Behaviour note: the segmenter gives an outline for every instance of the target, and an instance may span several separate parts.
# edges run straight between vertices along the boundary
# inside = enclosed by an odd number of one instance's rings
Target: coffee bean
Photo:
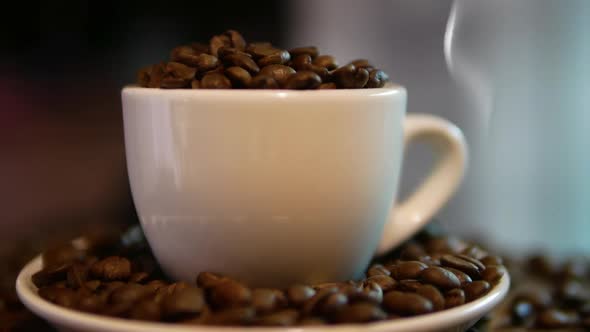
[[[465,293],[462,289],[456,288],[445,293],[445,309],[447,309],[462,305],[465,303],[466,299]]]
[[[490,255],[485,257],[480,260],[483,265],[487,267],[487,266],[494,265],[501,265],[503,264],[503,260],[501,257],[497,256]]]
[[[350,303],[365,302],[369,302],[377,304],[381,304],[383,297],[383,291],[379,285],[374,282],[370,282],[362,289],[352,289],[348,291],[344,291],[348,298],[348,302]]]
[[[372,67],[368,60],[366,59],[358,59],[351,62],[349,62],[355,66],[355,67],[359,68],[363,68]]]
[[[406,260],[417,260],[421,257],[426,255],[424,248],[420,245],[416,243],[411,242],[411,243],[406,244],[401,251],[400,256],[401,259]]]
[[[254,322],[255,318],[255,310],[250,307],[243,307],[237,308],[224,309],[220,311],[214,313],[205,318],[203,322],[204,324],[215,325],[248,325]]]
[[[41,288],[62,280],[66,279],[68,271],[71,267],[71,263],[65,263],[60,265],[55,265],[51,267],[47,267],[32,275],[32,280],[36,287]]]
[[[398,280],[407,279],[417,279],[420,275],[428,266],[422,262],[416,261],[405,261],[389,267],[392,277]]]
[[[380,264],[375,264],[371,266],[367,272],[367,276],[370,277],[372,277],[378,275],[384,275],[388,276],[392,273],[382,265]]]
[[[231,41],[229,37],[224,35],[220,35],[216,36],[213,36],[210,41],[209,46],[211,55],[218,56],[218,50],[223,47],[232,47]]]
[[[254,89],[278,89],[279,85],[276,81],[276,80],[271,77],[263,75],[259,75],[255,77],[250,81],[250,83],[249,88]]]
[[[141,68],[138,72],[137,75],[137,84],[142,87],[148,87],[150,80],[150,74],[152,69],[152,65]]]
[[[261,69],[259,75],[262,75],[273,78],[279,85],[283,86],[289,77],[296,73],[294,69],[290,67],[284,65],[278,64],[273,65],[269,65]]]
[[[194,78],[196,73],[196,69],[194,68],[178,62],[168,62],[165,68],[165,72],[167,76],[164,78],[175,78],[184,80],[189,81]],[[199,58],[203,56],[208,56],[205,54],[200,54]]]
[[[588,276],[590,272],[590,268],[587,260],[579,258],[577,259],[571,259],[565,262],[561,268],[558,274],[561,279],[573,278],[577,278],[579,279],[584,278]]]
[[[197,67],[199,62],[199,55],[204,54],[209,50],[203,50],[202,47],[195,44],[196,47],[188,45],[184,45],[177,47],[172,50],[170,55],[171,61],[182,63],[189,66]]]
[[[503,266],[499,266],[489,265],[481,274],[481,278],[486,281],[493,285],[497,283],[502,277],[506,272],[504,267]]]
[[[290,49],[289,52],[290,53],[292,58],[293,58],[300,55],[308,55],[312,58],[313,58],[317,57],[319,53],[317,48],[313,46],[309,46],[307,47],[301,47]]]
[[[257,64],[261,67],[278,64],[284,64],[290,60],[290,55],[287,51],[283,50],[278,50],[274,53],[266,56],[259,59]]]
[[[315,73],[311,71],[299,71],[288,78],[284,84],[284,88],[289,89],[296,89],[300,90],[305,89],[316,89],[320,86],[321,82],[321,78]]]
[[[303,318],[303,319],[299,321],[299,325],[304,326],[310,326],[325,325],[327,324],[326,321],[318,317],[306,317],[308,318]]]
[[[147,297],[153,294],[152,290],[148,287],[138,284],[126,284],[113,290],[110,296],[110,302],[117,304],[118,303],[134,303]]]
[[[319,296],[318,300],[315,305],[311,307],[311,310],[305,310],[304,306],[304,311],[308,313],[314,313],[324,315],[330,315],[338,311],[348,304],[348,297],[344,294],[340,292],[332,292],[323,297]],[[316,296],[321,295],[321,292],[316,295]]]
[[[337,68],[338,66],[336,59],[332,56],[328,55],[320,55],[316,57],[313,60],[312,64],[318,66],[327,68],[329,70],[333,70]]]
[[[414,315],[425,314],[433,311],[434,310],[432,302],[420,295],[413,293],[405,293],[397,291],[391,291],[384,295],[383,304],[386,309],[392,313],[404,315]]]
[[[228,279],[218,274],[210,272],[200,272],[197,277],[197,278],[196,282],[199,287],[206,289],[217,286],[220,283]]]
[[[467,274],[472,277],[477,278],[479,277],[482,269],[477,266],[469,261],[459,257],[452,255],[443,255],[440,260],[442,266],[454,268],[463,272]]]
[[[225,57],[224,60],[225,63],[231,66],[237,66],[242,68],[248,71],[249,73],[254,74],[258,73],[261,69],[259,67],[253,59],[245,55],[239,54],[232,54]]]
[[[582,282],[578,279],[570,278],[572,279],[567,279],[561,282],[557,289],[557,295],[566,302],[571,305],[578,305],[590,301],[590,285]]]
[[[132,308],[129,314],[129,318],[139,320],[153,321],[157,321],[161,320],[162,315],[161,313],[161,309],[159,304],[155,302],[147,300],[143,300]]]
[[[232,81],[232,86],[237,87],[248,87],[252,78],[249,72],[240,67],[234,66],[226,69],[224,74]]]
[[[488,292],[491,288],[490,284],[486,281],[482,280],[476,280],[471,283],[467,284],[463,289],[465,293],[467,301],[472,301],[481,297],[488,293]]]
[[[330,81],[331,81],[331,77],[330,73],[327,68],[318,66],[316,65],[312,65],[309,67],[309,71],[310,70],[317,74],[322,80],[322,82],[327,83]]]
[[[199,72],[205,72],[214,69],[220,65],[219,59],[215,56],[203,53],[198,56],[196,66]]]
[[[191,81],[191,88],[194,89],[199,89],[200,87],[200,81],[196,79]]]
[[[91,266],[90,270],[90,274],[94,277],[103,280],[107,281],[120,280],[124,280],[128,279],[131,274],[131,262],[127,258],[115,256],[110,256],[95,263]]]
[[[436,311],[443,310],[445,307],[445,300],[443,294],[435,287],[431,285],[422,285],[416,289],[416,293],[431,301],[433,305],[433,310]]]
[[[450,289],[460,287],[461,284],[458,278],[451,272],[443,268],[442,267],[429,267],[420,273],[420,279],[422,282],[431,284],[441,289]]]
[[[312,57],[308,54],[300,54],[293,58],[292,62],[291,63],[291,67],[298,71],[301,70],[310,70],[310,69],[312,65]]]
[[[336,89],[337,87],[335,83],[331,82],[329,83],[322,83],[319,87],[318,89]]]
[[[480,247],[476,245],[471,245],[469,246],[468,246],[462,250],[461,249],[461,254],[474,258],[479,260],[488,255],[487,252]]]
[[[263,316],[256,320],[256,325],[267,326],[290,326],[294,325],[297,321],[299,317],[299,311],[292,309],[286,309],[274,313]]]
[[[377,276],[370,277],[366,279],[365,284],[367,284],[371,282],[374,282],[379,285],[381,289],[385,292],[389,291],[395,287],[397,283],[394,279],[389,276],[383,275],[375,275]]]
[[[149,277],[149,274],[145,272],[137,272],[130,275],[129,282],[138,283],[143,283],[147,281]]]
[[[252,305],[257,313],[266,313],[270,312],[287,305],[287,299],[285,295],[282,291],[275,289],[270,289],[260,288],[252,290]]]
[[[77,309],[86,312],[95,313],[99,313],[103,311],[107,302],[99,296],[95,295],[90,296],[84,297],[80,299],[77,304]]]
[[[461,254],[457,254],[456,257],[464,260],[469,262],[473,264],[481,271],[482,271],[485,269],[485,265],[478,259],[475,258],[468,255]]]
[[[354,88],[360,88],[364,87],[368,80],[369,74],[367,70],[362,68],[358,69],[353,65],[349,64],[350,65],[343,66],[333,71],[332,74],[334,81],[339,88],[353,89]]]
[[[414,292],[423,285],[420,281],[413,279],[405,279],[403,280],[399,280],[397,285],[397,289],[408,292]]]
[[[364,302],[359,302],[361,303],[356,303],[346,306],[339,311],[334,315],[334,321],[338,323],[362,323],[376,321],[386,319],[387,315],[377,304]]]
[[[84,282],[84,286],[83,287],[91,291],[95,291],[101,286],[101,282],[98,280],[92,280]]]
[[[199,315],[206,307],[205,298],[202,289],[194,287],[189,287],[184,289],[176,291],[164,297],[161,304],[163,316],[169,320],[175,320],[189,316]]]
[[[252,300],[252,291],[244,285],[236,281],[231,280],[227,280],[213,287],[210,292],[210,303],[216,308],[225,308],[242,307],[250,304]]]
[[[444,268],[451,272],[459,279],[462,288],[463,287],[472,282],[472,278],[470,276],[463,272],[453,268],[449,267],[446,267]]]
[[[69,288],[77,289],[84,286],[87,279],[88,273],[88,267],[84,264],[78,263],[74,263],[69,267],[67,274],[67,284]]]
[[[57,288],[55,292],[54,298],[53,302],[58,305],[63,307],[70,308],[75,308],[77,305],[78,301],[78,297],[76,293],[72,290],[68,288]]]
[[[317,290],[312,297],[305,301],[301,307],[301,310],[304,315],[310,315],[315,312],[318,312],[318,303],[330,295],[338,292],[338,287],[327,287]]]
[[[374,69],[369,72],[369,77],[365,87],[368,88],[382,88],[389,80],[389,78],[387,74],[383,71],[382,70]]]
[[[186,87],[190,81],[185,80],[185,79],[173,77],[163,77],[160,84],[160,88],[169,89],[178,89]]]
[[[556,309],[547,309],[538,315],[535,322],[538,327],[554,329],[571,327],[578,323],[579,317],[575,313]]]
[[[267,43],[252,43],[247,46],[246,51],[246,52],[250,54],[256,59],[258,59],[275,54],[280,50],[272,46],[271,44]]]
[[[200,82],[200,89],[230,89],[232,86],[230,80],[222,74],[216,73],[209,73],[204,75]]]
[[[249,57],[251,57],[251,54],[244,52],[232,47],[221,47],[218,51],[218,55],[219,59],[224,60],[225,58],[226,57],[233,54],[238,54],[243,55]]]
[[[246,47],[246,42],[242,35],[238,32],[234,30],[228,30],[224,33],[229,37],[231,44],[231,46],[236,49],[240,51],[244,51]]]

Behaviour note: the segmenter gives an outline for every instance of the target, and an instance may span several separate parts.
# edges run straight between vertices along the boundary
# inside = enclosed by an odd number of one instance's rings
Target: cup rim
[[[128,85],[122,88],[122,95],[166,96],[171,97],[176,96],[180,97],[219,98],[277,98],[281,99],[290,98],[299,98],[304,97],[323,98],[336,97],[340,99],[346,98],[387,96],[399,94],[405,95],[406,91],[405,87],[401,85],[393,83],[388,83],[385,87],[379,88],[355,89],[337,89],[315,90],[299,90],[277,89],[166,89],[141,87],[137,85]]]

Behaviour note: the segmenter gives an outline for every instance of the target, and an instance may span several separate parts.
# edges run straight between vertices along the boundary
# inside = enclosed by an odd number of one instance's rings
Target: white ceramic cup
[[[293,283],[309,283],[359,278],[373,255],[393,248],[418,231],[447,201],[460,183],[466,164],[466,145],[460,129],[445,120],[429,115],[406,115],[406,89],[393,85],[379,89],[301,91],[271,90],[167,90],[132,87],[124,88],[122,94],[127,163],[133,198],[146,236],[159,263],[173,279],[193,281],[200,271],[213,271],[241,279],[253,285],[282,286]],[[420,139],[431,145],[439,156],[431,174],[407,200],[394,207],[404,149],[407,143]]]

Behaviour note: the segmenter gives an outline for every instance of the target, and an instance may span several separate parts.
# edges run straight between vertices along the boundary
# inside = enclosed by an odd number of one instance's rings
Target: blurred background
[[[126,173],[120,100],[121,86],[134,82],[137,68],[166,59],[172,47],[190,41],[205,41],[229,28],[240,30],[249,41],[270,41],[285,48],[317,44],[322,52],[334,55],[343,63],[364,56],[390,74],[392,80],[409,88],[408,112],[434,113],[450,120],[463,129],[470,144],[473,163],[462,189],[437,218],[447,229],[458,234],[513,243],[524,232],[535,235],[520,247],[550,246],[558,240],[560,249],[575,232],[577,236],[565,249],[572,251],[588,250],[590,183],[586,174],[590,166],[590,156],[580,144],[590,138],[585,132],[590,132],[588,93],[589,23],[589,1],[523,1],[517,6],[506,0],[487,1],[487,8],[481,0],[453,4],[451,0],[318,0],[213,2],[91,1],[7,2],[0,23],[0,190],[0,250],[40,236],[69,236],[94,225],[131,222],[135,219]],[[430,152],[419,147],[409,152],[404,169],[402,196],[415,187],[432,163]],[[504,98],[513,87],[532,86],[519,100]],[[524,48],[516,63],[505,50]],[[527,110],[516,123],[506,120],[523,108]],[[554,115],[543,122],[530,121],[541,113]],[[558,128],[551,128],[558,114],[569,114],[559,122]],[[460,25],[448,25],[452,11]],[[540,188],[545,196],[527,199]],[[522,145],[523,140],[543,143]],[[531,82],[552,82],[533,86]],[[538,207],[551,209],[550,215]],[[491,75],[500,72],[514,75]],[[550,137],[561,140],[542,141]]]

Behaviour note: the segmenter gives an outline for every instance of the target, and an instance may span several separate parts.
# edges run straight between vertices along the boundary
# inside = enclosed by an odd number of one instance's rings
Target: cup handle
[[[468,162],[467,145],[460,129],[448,121],[436,116],[423,114],[408,114],[405,120],[404,135],[404,146],[406,150],[409,144],[419,141],[431,145],[437,156],[437,160],[430,174],[406,200],[398,204],[391,212],[384,228],[383,236],[377,250],[377,254],[385,253],[409,238],[424,226],[440,208],[446,204],[461,182]]]

